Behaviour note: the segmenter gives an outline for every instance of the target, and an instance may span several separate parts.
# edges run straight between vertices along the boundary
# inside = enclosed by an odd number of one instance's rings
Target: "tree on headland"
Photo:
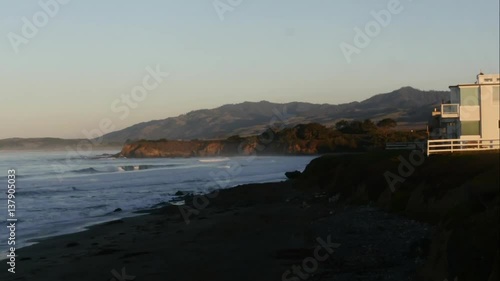
[[[371,120],[367,119],[364,121],[354,120],[350,121],[342,120],[336,123],[335,126],[336,130],[347,134],[362,134],[370,132],[376,130],[376,126],[375,125]]]
[[[393,128],[397,126],[397,122],[394,120],[390,118],[386,118],[381,120],[377,123],[377,127],[382,128],[388,129],[389,128]]]
[[[329,134],[329,131],[325,126],[318,123],[311,123],[309,124],[304,124],[306,125],[301,124],[296,126],[296,134],[299,139],[309,140],[310,139],[324,139],[328,138]]]
[[[390,129],[395,127],[397,126],[397,122],[394,120],[390,118],[386,118],[381,120],[377,123],[377,127],[379,127],[383,133],[384,137],[384,141],[387,142],[388,140],[388,136]]]
[[[362,124],[362,128],[364,132],[371,132],[377,130],[377,126],[376,125],[371,119],[365,119]]]
[[[337,122],[336,122],[335,126],[336,130],[341,131],[348,126],[349,126],[349,122],[346,120],[341,120]]]

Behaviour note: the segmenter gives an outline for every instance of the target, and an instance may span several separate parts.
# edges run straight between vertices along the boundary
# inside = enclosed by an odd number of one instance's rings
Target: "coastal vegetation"
[[[398,124],[392,119],[382,120],[376,124],[368,118],[364,120],[342,120],[336,123],[334,127],[327,127],[318,123],[300,124],[292,127],[280,129],[270,127],[259,135],[245,137],[234,135],[222,140],[189,140],[191,141],[162,139],[156,140],[143,140],[125,143],[120,155],[126,157],[198,157],[244,155],[256,154],[261,155],[310,155],[341,152],[359,152],[384,149],[387,142],[413,142],[425,140],[426,134],[425,130],[416,131],[410,130],[404,131],[392,129]]]
[[[500,182],[499,178],[500,162],[498,152],[470,153],[458,153],[447,155],[438,155],[422,159],[417,167],[401,169],[402,159],[411,159],[411,152],[391,151],[383,151],[351,155],[326,155],[313,160],[301,175],[294,174],[293,184],[298,189],[325,193],[328,198],[334,197],[345,203],[359,205],[372,205],[409,218],[434,225],[435,233],[420,249],[426,262],[420,269],[419,274],[425,280],[498,280],[499,266],[499,241],[500,227],[497,223],[500,219]],[[398,184],[396,189],[392,190],[385,175],[389,171],[403,177],[401,172],[405,173],[403,181]]]

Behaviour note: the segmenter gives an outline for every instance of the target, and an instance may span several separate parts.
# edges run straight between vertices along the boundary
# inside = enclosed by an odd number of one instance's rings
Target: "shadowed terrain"
[[[245,185],[201,196],[183,195],[186,206],[168,206],[153,210],[151,214],[119,220],[92,227],[89,231],[47,239],[36,245],[20,249],[16,275],[6,275],[6,269],[0,272],[1,280],[113,280],[113,273],[135,276],[135,280],[362,280],[414,280],[431,281],[454,280],[489,281],[498,280],[499,159],[497,153],[475,153],[434,156],[418,163],[412,173],[392,192],[384,176],[387,171],[397,172],[402,159],[412,157],[410,153],[394,151],[351,155],[327,155],[313,160],[302,173],[294,173],[294,180],[278,183]],[[327,241],[331,251],[321,248],[330,255],[311,269],[304,261],[311,261],[321,241]]]

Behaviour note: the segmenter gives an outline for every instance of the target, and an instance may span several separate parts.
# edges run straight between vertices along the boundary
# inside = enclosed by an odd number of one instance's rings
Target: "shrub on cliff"
[[[343,133],[350,134],[364,134],[372,132],[377,130],[377,128],[373,122],[369,119],[362,121],[357,120],[353,120],[349,122],[345,120],[342,120],[336,123],[335,126],[336,130],[337,130]]]
[[[381,120],[377,123],[377,127],[382,128],[387,128],[385,129],[392,128],[393,128],[397,126],[397,122],[394,120],[390,118],[386,118]]]
[[[240,142],[246,139],[242,137],[241,137],[238,135],[234,135],[229,137],[225,140],[232,142]]]
[[[296,134],[299,139],[308,140],[314,139],[315,140],[327,139],[330,135],[331,131],[324,126],[320,124],[316,123],[309,123],[311,124],[303,125],[299,125],[295,127],[296,131]]]

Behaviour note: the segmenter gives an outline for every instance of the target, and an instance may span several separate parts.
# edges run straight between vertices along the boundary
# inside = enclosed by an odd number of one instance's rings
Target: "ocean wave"
[[[67,194],[69,190],[74,191],[79,191],[83,192],[87,190],[77,188],[73,186],[67,186],[69,187],[53,188],[48,189],[46,188],[38,188],[27,190],[24,189],[16,191],[16,195],[17,194],[21,196],[27,196],[25,197],[32,196],[40,196],[50,194],[54,195],[57,194]]]
[[[206,163],[224,162],[231,160],[228,158],[211,158],[209,159],[200,159],[199,162]]]
[[[89,168],[87,168],[75,170],[69,171],[72,173],[76,173],[80,174],[78,173],[89,174],[97,173],[101,172],[91,167]]]
[[[152,165],[129,165],[125,166],[119,166],[118,169],[120,171],[132,171],[145,170],[155,167]]]
[[[168,164],[166,165],[133,165],[111,166],[105,166],[97,168],[91,167],[69,171],[69,173],[80,174],[84,174],[107,173],[122,172],[137,171],[153,169],[157,169],[180,166],[177,164]]]
[[[157,169],[164,168],[180,166],[177,164],[166,164],[164,165],[132,165],[120,166],[118,167],[118,171],[136,171],[140,170]]]
[[[180,183],[199,183],[206,182],[206,180],[202,179],[191,179],[187,180],[179,182]]]
[[[104,153],[106,154],[97,155],[90,158],[90,159],[94,160],[99,159],[117,159],[116,154],[112,154]]]

